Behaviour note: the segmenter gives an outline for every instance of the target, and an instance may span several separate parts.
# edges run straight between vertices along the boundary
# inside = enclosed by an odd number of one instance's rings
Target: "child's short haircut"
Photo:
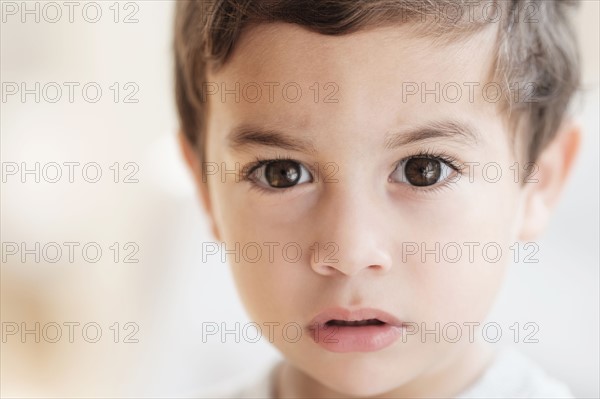
[[[513,131],[522,131],[528,159],[534,161],[545,146],[553,139],[564,117],[571,98],[579,86],[580,74],[576,39],[569,22],[568,7],[575,3],[571,1],[520,0],[256,0],[199,0],[177,2],[175,29],[175,55],[176,97],[182,132],[192,144],[197,146],[200,161],[204,161],[205,123],[205,101],[202,92],[208,66],[216,68],[226,63],[244,27],[250,23],[289,22],[326,35],[344,35],[363,29],[396,24],[409,25],[417,35],[431,37],[437,43],[444,43],[459,35],[469,35],[482,30],[485,25],[494,24],[497,30],[495,69],[491,72],[493,81],[501,83],[506,94],[502,102]]]

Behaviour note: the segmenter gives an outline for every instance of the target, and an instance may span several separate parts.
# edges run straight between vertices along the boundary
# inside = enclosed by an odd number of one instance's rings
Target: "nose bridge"
[[[331,250],[327,251],[331,257],[315,256],[313,260],[313,268],[321,274],[342,273],[348,275],[353,275],[367,268],[379,270],[388,270],[391,266],[391,255],[387,246],[388,240],[382,220],[383,204],[377,200],[377,194],[370,190],[365,188],[366,184],[344,182],[340,181],[328,189],[319,212],[317,231],[319,235],[318,240],[321,246],[328,245]],[[337,251],[333,255],[332,250]]]

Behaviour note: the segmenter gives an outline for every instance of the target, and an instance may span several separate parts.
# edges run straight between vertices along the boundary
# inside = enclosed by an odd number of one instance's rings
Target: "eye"
[[[292,160],[275,160],[271,161],[263,161],[263,163],[256,167],[249,173],[248,178],[260,186],[280,189],[287,188],[303,183],[312,182],[312,174],[301,164]]]
[[[390,178],[390,180],[403,183],[407,183],[413,186],[422,187],[431,186],[446,180],[453,175],[456,171],[454,167],[449,165],[444,161],[438,158],[434,157],[417,156],[404,159],[397,166]]]

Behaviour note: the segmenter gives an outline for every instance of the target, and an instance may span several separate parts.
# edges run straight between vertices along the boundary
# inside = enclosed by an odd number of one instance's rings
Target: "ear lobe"
[[[183,155],[185,161],[193,176],[199,198],[200,198],[202,206],[208,218],[211,225],[211,230],[215,238],[220,241],[221,240],[220,235],[215,223],[208,188],[208,182],[203,176],[202,168],[196,148],[189,141],[183,132],[179,132],[178,135],[180,149]]]
[[[530,182],[524,182],[523,222],[519,234],[519,239],[523,241],[534,241],[545,228],[550,218],[551,212],[558,202],[579,150],[581,139],[581,128],[571,120],[564,122],[556,137],[542,152],[535,163],[537,172],[529,178]]]

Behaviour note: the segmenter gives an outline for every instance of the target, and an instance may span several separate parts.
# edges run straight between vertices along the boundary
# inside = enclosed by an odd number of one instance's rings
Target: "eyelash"
[[[426,150],[411,155],[404,158],[394,164],[394,171],[403,162],[412,158],[425,158],[443,162],[462,177],[466,168],[464,164],[460,162],[457,158],[443,151]],[[419,187],[408,184],[408,188],[414,192],[420,194],[433,194],[445,189],[452,188],[453,181],[446,181],[440,184],[435,184],[431,186]]]
[[[246,165],[242,168],[240,177],[241,181],[245,181],[250,183],[250,190],[256,190],[260,193],[267,194],[282,194],[294,187],[292,187],[285,189],[269,189],[256,184],[254,180],[250,177],[257,169],[266,164],[278,161],[289,161],[301,164],[302,163],[290,157],[280,155],[270,158],[266,158],[256,157],[254,161]],[[312,167],[305,166],[313,175],[315,172]]]
[[[284,193],[295,186],[284,189],[268,189],[257,184],[251,177],[254,172],[263,165],[278,161],[289,161],[304,165],[313,175],[315,172],[313,167],[305,165],[293,158],[285,156],[277,156],[270,158],[266,158],[256,157],[254,161],[245,165],[240,173],[240,177],[241,181],[245,181],[251,183],[249,187],[262,193],[272,194],[277,193]],[[442,151],[439,152],[431,150],[425,150],[403,158],[394,164],[394,171],[403,162],[412,158],[425,158],[443,162],[456,172],[462,176],[464,173],[465,166],[457,159],[451,155]],[[418,193],[432,193],[448,187],[454,183],[446,181],[446,182],[427,187],[417,187],[409,184],[408,187]]]
[[[449,154],[442,151],[438,152],[431,150],[425,150],[406,157],[401,160],[395,164],[395,166],[399,165],[403,161],[413,158],[426,158],[441,161],[445,163],[457,172],[462,173],[464,169],[464,165],[457,159],[453,156]]]

